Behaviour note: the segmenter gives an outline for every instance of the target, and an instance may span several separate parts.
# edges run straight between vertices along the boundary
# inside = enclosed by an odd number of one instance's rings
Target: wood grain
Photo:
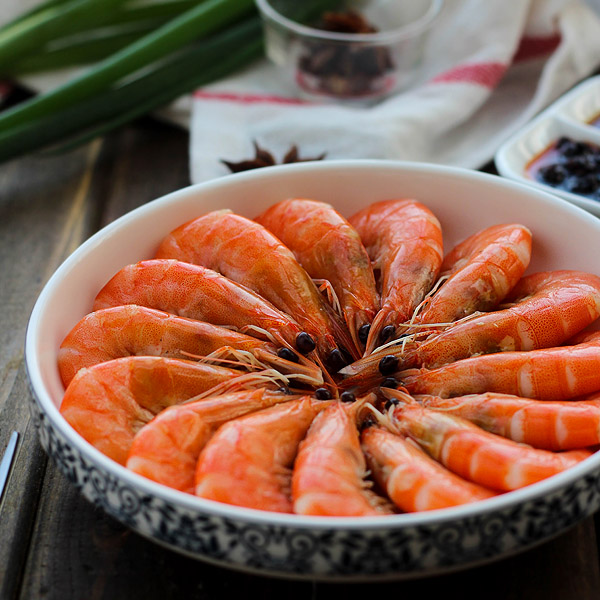
[[[45,458],[34,436],[26,404],[28,394],[23,363],[23,341],[28,315],[43,284],[60,262],[78,245],[100,227],[143,203],[188,184],[187,133],[147,118],[114,135],[64,156],[26,158],[0,167],[0,305],[0,451],[14,428],[23,434],[8,490],[0,506],[0,599],[100,599],[143,598],[147,600],[184,597],[211,600],[232,598],[299,599],[363,598],[370,593],[382,597],[449,597],[499,599],[590,599],[600,597],[600,581],[597,538],[592,517],[543,546],[489,565],[428,579],[374,584],[332,584],[288,581],[234,572],[185,558],[136,535],[87,502]]]

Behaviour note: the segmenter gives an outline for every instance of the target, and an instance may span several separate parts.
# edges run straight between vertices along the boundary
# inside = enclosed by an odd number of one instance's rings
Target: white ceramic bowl
[[[600,116],[600,75],[586,80],[560,98],[524,127],[511,136],[497,151],[494,160],[499,173],[503,176],[546,190],[600,217],[600,202],[582,195],[557,188],[531,178],[526,171],[529,163],[563,136],[600,146],[600,127],[592,125],[590,121]]]
[[[65,261],[42,291],[31,316],[26,339],[26,363],[33,395],[32,411],[44,449],[87,498],[142,535],[182,553],[225,566],[279,575],[344,580],[419,576],[493,559],[529,547],[563,530],[600,508],[600,454],[594,455],[568,471],[521,490],[469,505],[436,511],[371,518],[322,518],[270,513],[234,507],[193,497],[146,480],[107,458],[81,438],[62,418],[58,410],[63,392],[56,364],[58,346],[71,327],[91,309],[93,298],[106,281],[124,265],[152,256],[160,239],[179,224],[205,212],[225,206],[252,218],[276,201],[296,195],[330,202],[347,216],[371,202],[396,197],[415,197],[431,208],[442,223],[446,248],[481,228],[500,222],[521,222],[533,231],[533,256],[530,271],[571,268],[600,274],[600,221],[588,213],[536,189],[487,174],[423,164],[370,161],[335,161],[274,167],[240,174],[180,190],[131,212],[94,235]]]

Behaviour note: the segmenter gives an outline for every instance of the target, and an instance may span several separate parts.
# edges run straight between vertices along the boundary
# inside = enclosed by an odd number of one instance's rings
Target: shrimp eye
[[[399,404],[401,402],[397,399],[388,399],[385,404],[384,407],[385,410],[389,410],[392,406],[395,406]]]
[[[320,400],[328,400],[332,398],[332,395],[330,391],[326,388],[321,387],[315,390],[315,397]]]
[[[293,351],[288,348],[284,347],[281,347],[277,352],[277,356],[285,360],[293,362],[298,362],[299,358]]]
[[[329,367],[336,371],[342,368],[348,364],[348,363],[341,351],[339,349],[335,349],[330,352],[327,362]]]
[[[392,355],[385,355],[381,360],[378,367],[379,371],[382,375],[389,375],[397,370],[399,364],[399,360],[396,356]]]
[[[312,351],[316,348],[316,344],[314,340],[311,335],[305,332],[300,332],[296,338],[296,346],[299,351],[303,354],[307,354]]]
[[[395,332],[395,326],[393,325],[387,325],[381,330],[380,337],[380,341],[382,342],[386,342]]]
[[[380,387],[395,389],[398,387],[398,382],[395,378],[391,377],[387,377],[381,382]]]
[[[373,417],[369,416],[362,422],[359,428],[361,432],[362,431],[376,424],[376,420]]]
[[[294,394],[290,391],[290,389],[284,386],[280,386],[277,391],[286,395],[290,395]]]
[[[354,402],[356,399],[355,395],[351,392],[346,391],[341,394],[340,399],[343,402]]]
[[[365,324],[360,327],[358,331],[358,337],[361,343],[366,344],[370,330],[371,326],[370,324]]]

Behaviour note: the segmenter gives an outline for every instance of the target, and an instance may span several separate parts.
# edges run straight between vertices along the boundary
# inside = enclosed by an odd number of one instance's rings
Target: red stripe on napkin
[[[303,105],[310,104],[310,102],[297,98],[263,94],[240,94],[225,92],[209,92],[201,90],[194,91],[194,98],[201,99],[227,101],[245,104],[254,104],[261,103],[280,104]]]
[[[479,63],[459,66],[451,69],[435,77],[431,83],[452,83],[456,82],[467,83],[492,88],[496,86],[504,74],[507,68],[506,64],[498,62],[491,62],[487,63]]]
[[[543,37],[525,37],[521,39],[520,44],[514,56],[514,61],[521,61],[540,57],[551,53],[561,44],[561,36],[557,34],[553,34],[555,35]]]

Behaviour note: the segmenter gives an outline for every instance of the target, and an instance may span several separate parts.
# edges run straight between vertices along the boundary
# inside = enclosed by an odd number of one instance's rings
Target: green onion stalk
[[[248,64],[262,54],[261,24],[254,8],[254,0],[197,0],[190,9],[187,0],[176,0],[171,3],[184,11],[151,31],[144,30],[143,22],[138,22],[139,31],[132,30],[128,33],[100,35],[94,30],[98,38],[87,40],[76,36],[77,26],[67,27],[68,36],[61,39],[56,30],[46,29],[46,41],[51,39],[56,49],[36,57],[23,58],[21,64],[35,68],[36,60],[41,69],[67,63],[69,53],[78,49],[90,59],[112,51],[110,44],[128,43],[80,76],[53,90],[0,113],[0,162],[60,142],[69,146],[102,134],[160,107],[199,86],[213,82]],[[37,10],[16,21],[20,32],[37,27],[43,22],[41,15],[51,15],[49,21],[57,23],[55,10],[69,7],[72,12],[83,6],[115,6],[128,0],[50,0]],[[315,17],[324,10],[338,4],[339,0],[305,0],[298,8],[299,18]],[[0,30],[0,63],[3,57],[2,33],[11,32],[4,40],[16,40],[18,36],[10,25]],[[113,11],[110,17],[102,17],[102,24],[136,23],[135,19],[119,19]],[[139,9],[123,5],[117,10],[122,14]],[[119,39],[119,35],[139,35],[134,41]],[[91,21],[86,21],[82,28],[88,27]],[[149,13],[141,12],[145,20]]]

